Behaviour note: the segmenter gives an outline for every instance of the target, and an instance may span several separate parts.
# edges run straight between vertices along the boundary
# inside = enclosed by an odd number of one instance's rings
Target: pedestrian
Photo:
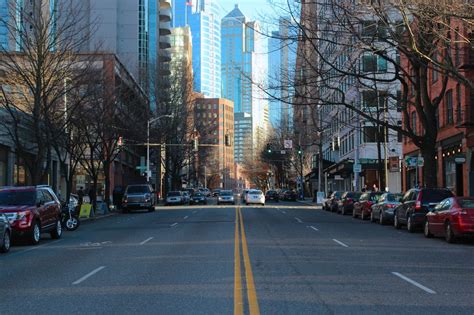
[[[77,192],[78,197],[78,201],[79,209],[83,202],[84,196],[84,194],[83,187],[81,186]]]

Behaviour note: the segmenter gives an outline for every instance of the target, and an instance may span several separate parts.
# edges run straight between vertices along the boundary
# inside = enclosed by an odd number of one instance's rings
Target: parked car
[[[381,195],[377,203],[372,205],[372,209],[370,217],[371,222],[375,222],[377,221],[382,225],[393,222],[394,209],[399,205],[402,198],[404,194],[398,193],[385,193]]]
[[[231,204],[235,204],[235,200],[234,198],[233,191],[231,190],[221,190],[219,195],[217,199],[217,205],[229,203]]]
[[[474,197],[452,197],[443,200],[426,214],[426,218],[424,226],[424,235],[427,237],[437,236],[438,237],[444,237],[447,242],[452,243],[456,241],[456,239],[464,237],[474,237]]]
[[[148,209],[149,213],[155,210],[156,203],[156,195],[151,185],[147,184],[136,184],[134,185],[128,185],[124,193],[122,203],[122,207],[124,212],[128,212],[134,209]]]
[[[211,191],[207,188],[199,188],[199,192],[203,193],[205,197],[210,197],[211,195]]]
[[[246,203],[247,205],[252,204],[261,204],[263,207],[265,204],[265,196],[261,190],[250,190],[247,195],[246,198]]]
[[[279,202],[279,195],[277,191],[273,190],[270,190],[266,192],[265,197],[266,201],[272,200],[276,202]]]
[[[334,191],[330,196],[325,202],[325,207],[324,209],[328,211],[337,211],[338,207],[338,201],[339,201],[341,197],[343,192],[339,191]]]
[[[54,192],[50,187],[41,185],[42,186],[12,187],[5,187],[0,189],[0,213],[3,213],[8,219],[12,233],[12,240],[17,237],[26,238],[32,244],[39,244],[41,233],[49,232],[53,239],[57,239],[62,236],[61,215],[61,204]]]
[[[442,188],[423,188],[421,189],[415,188],[409,190],[405,193],[399,206],[394,209],[394,227],[398,229],[403,225],[406,225],[409,232],[415,232],[417,228],[421,227],[424,225],[426,218],[426,214],[432,209],[441,201],[450,197],[454,197],[453,193],[450,190]]]
[[[187,190],[183,190],[185,191],[182,191],[183,201],[184,204],[189,204],[190,202],[191,195],[190,194]]]
[[[287,190],[283,193],[283,197],[282,199],[286,201],[296,201],[298,196],[296,192],[293,190]]]
[[[196,192],[191,196],[190,203],[191,204],[207,204],[207,199],[205,195],[201,192]]]
[[[377,203],[380,197],[383,193],[384,192],[375,192],[369,191],[371,192],[366,192],[361,195],[358,201],[354,203],[354,206],[352,214],[353,218],[360,217],[363,221],[371,215],[371,208],[373,204]]]
[[[165,201],[165,205],[180,205],[184,204],[184,197],[181,191],[171,191],[167,193],[167,196]]]
[[[347,214],[348,213],[352,213],[354,203],[358,201],[362,193],[360,192],[346,192],[341,195],[340,201],[339,199],[337,203],[338,204],[338,208],[337,212],[343,215]]]
[[[11,243],[11,228],[9,222],[9,221],[6,215],[2,213],[0,213],[0,251],[1,253],[5,253],[9,251]]]

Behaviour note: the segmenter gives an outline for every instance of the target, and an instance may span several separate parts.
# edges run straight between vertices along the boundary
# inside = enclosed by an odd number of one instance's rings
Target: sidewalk
[[[321,207],[321,205],[319,205],[311,200],[313,199],[311,198],[306,198],[303,200],[297,200],[297,202],[307,205],[317,207]]]

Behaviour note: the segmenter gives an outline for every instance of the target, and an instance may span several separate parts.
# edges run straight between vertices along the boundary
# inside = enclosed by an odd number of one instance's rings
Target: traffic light
[[[230,136],[229,134],[225,134],[225,146],[231,146]]]
[[[302,155],[303,152],[301,148],[299,148],[297,152],[299,154],[297,155]]]
[[[194,139],[193,145],[193,149],[196,153],[198,150],[198,145],[199,147],[198,139],[196,136]]]
[[[270,154],[272,153],[271,145],[269,144],[267,144],[266,147],[266,152]]]

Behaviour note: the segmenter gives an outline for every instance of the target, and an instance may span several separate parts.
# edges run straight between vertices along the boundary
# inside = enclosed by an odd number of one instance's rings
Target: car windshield
[[[422,203],[437,203],[441,201],[446,198],[453,197],[453,193],[451,191],[443,189],[426,189],[422,190]]]
[[[174,197],[181,196],[181,193],[179,192],[169,192],[168,195],[168,197]]]
[[[254,195],[259,195],[263,194],[262,191],[258,190],[253,191],[249,192],[249,194]]]
[[[36,199],[36,195],[35,191],[0,191],[0,205],[10,206],[25,205],[35,205]]]
[[[462,209],[463,208],[474,208],[474,199],[461,199],[460,198],[459,203]]]
[[[386,201],[393,202],[400,202],[403,196],[404,195],[398,194],[388,194],[386,197]]]
[[[126,194],[138,194],[149,193],[149,190],[148,186],[143,186],[139,185],[141,186],[128,186]]]
[[[232,191],[221,191],[220,194],[222,196],[231,196],[233,195]]]

